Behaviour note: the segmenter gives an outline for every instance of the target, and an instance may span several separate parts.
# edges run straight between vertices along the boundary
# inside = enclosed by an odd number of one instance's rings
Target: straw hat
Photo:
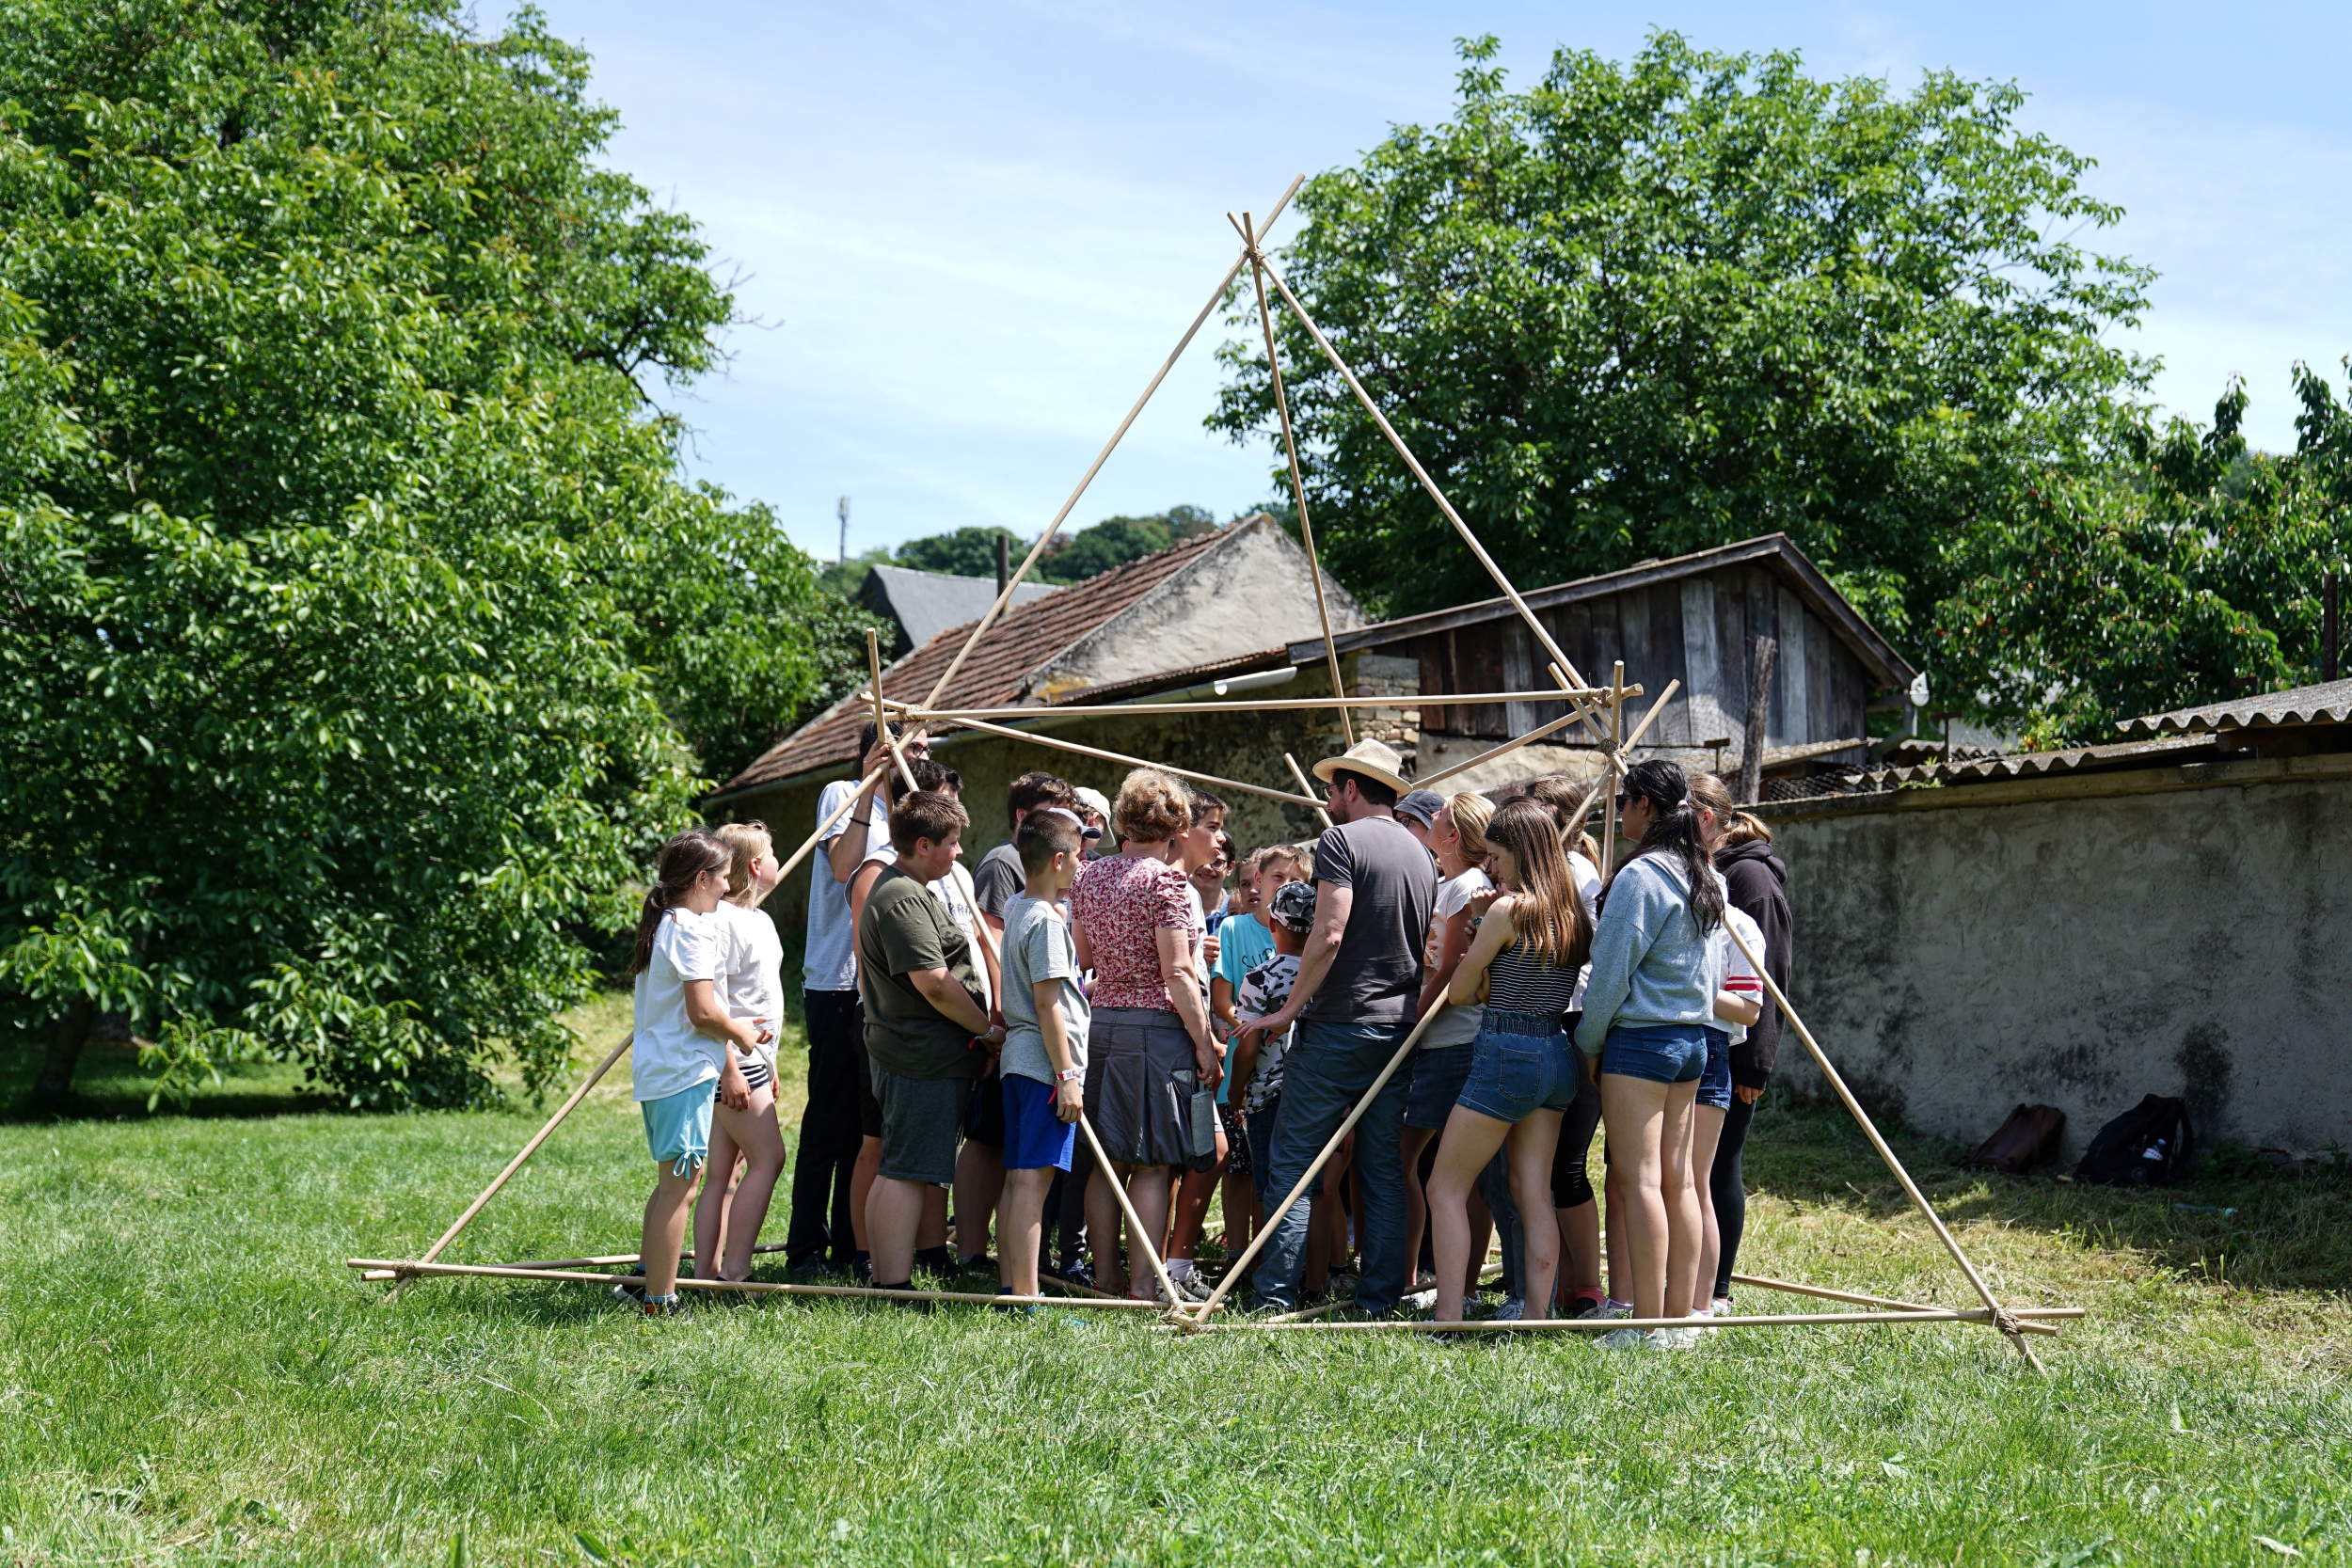
[[[1393,749],[1376,740],[1367,738],[1358,742],[1339,756],[1327,758],[1315,764],[1311,771],[1321,781],[1329,784],[1334,771],[1342,768],[1375,780],[1390,786],[1401,796],[1413,788],[1401,775],[1402,759]]]

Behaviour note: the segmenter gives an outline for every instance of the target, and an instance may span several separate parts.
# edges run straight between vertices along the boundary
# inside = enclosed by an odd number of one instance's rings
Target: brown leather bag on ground
[[[1994,1134],[1965,1162],[1968,1166],[2018,1174],[2048,1161],[2056,1155],[2065,1121],[2064,1113],[2053,1106],[2018,1104]]]

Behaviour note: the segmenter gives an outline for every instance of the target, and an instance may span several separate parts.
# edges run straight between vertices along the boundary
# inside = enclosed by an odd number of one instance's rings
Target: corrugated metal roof
[[[995,600],[999,587],[994,578],[945,574],[878,564],[870,569],[872,583],[867,592],[901,625],[912,646],[918,648],[945,630],[977,621]],[[1015,591],[1011,608],[1018,608],[1057,591],[1055,585],[1025,581]]]
[[[1885,789],[1899,784],[1933,783],[1959,784],[2074,773],[2118,767],[2176,764],[2218,752],[2217,742],[2211,735],[2189,735],[2059,751],[2013,753],[1944,764],[1940,763],[1882,769],[1868,776]]]
[[[2352,679],[2288,689],[2254,697],[2119,721],[2117,728],[2129,736],[2305,724],[2352,722]]]
[[[943,696],[943,705],[963,707],[1007,706],[1025,698],[1026,679],[1084,637],[1098,629],[1198,558],[1240,536],[1247,523],[1205,533],[1008,610],[980,640]],[[721,797],[805,773],[856,763],[858,729],[871,716],[870,705],[851,696],[778,743],[723,786]],[[894,699],[921,704],[968,637],[971,622],[943,631],[883,672],[883,694]]]

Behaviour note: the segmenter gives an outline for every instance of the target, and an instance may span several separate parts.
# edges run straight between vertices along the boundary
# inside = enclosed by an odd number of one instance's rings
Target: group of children
[[[1030,1311],[1049,1280],[1159,1294],[1136,1241],[1159,1253],[1181,1301],[1206,1294],[1193,1256],[1220,1187],[1229,1258],[1266,1221],[1286,1060],[1296,1037],[1286,1009],[1317,921],[1316,847],[1277,843],[1237,857],[1219,801],[1143,769],[1110,802],[1045,774],[1024,775],[1011,791],[1012,839],[964,872],[960,779],[918,753],[913,792],[877,784],[823,808],[866,831],[846,857],[836,832],[812,873],[811,966],[824,897],[849,905],[858,1024],[855,1083],[824,1090],[828,1102],[857,1095],[855,1170],[795,1180],[795,1267],[838,1267],[881,1288],[908,1288],[918,1266],[947,1274],[946,1194],[956,1193],[956,1251],[981,1267],[993,1215],[998,1294]],[[1726,844],[1770,838],[1712,776],[1645,761],[1622,783],[1615,818],[1633,847],[1604,887],[1576,781],[1546,778],[1488,797],[1393,790],[1377,810],[1417,839],[1436,867],[1416,1016],[1430,1015],[1412,1062],[1400,1143],[1411,1258],[1431,1259],[1415,1284],[1440,1321],[1461,1320],[1484,1283],[1490,1230],[1502,1239],[1502,1315],[1699,1319],[1725,1307],[1737,1215],[1718,1227],[1715,1174],[1726,1119],[1761,1084],[1733,1085],[1731,1053],[1768,1005],[1732,930],[1760,956],[1770,944],[1714,867]],[[653,1314],[678,1311],[675,1275],[697,1176],[692,1259],[703,1277],[742,1279],[785,1157],[774,1107],[773,1037],[782,1014],[781,942],[758,905],[779,879],[772,844],[756,823],[673,839],[645,903],[636,943],[636,1083],[658,1182],[646,1207],[640,1279],[623,1289]],[[1308,1222],[1304,1291],[1344,1290],[1366,1201],[1344,1146],[1325,1170]],[[801,1163],[841,1157],[843,1104],[818,1105],[818,985],[810,985],[811,1090]],[[1585,1154],[1605,1125],[1610,1227],[1605,1253]],[[1609,1333],[1603,1344],[1688,1348],[1696,1328]],[[1115,1182],[1147,1233],[1122,1248]],[[1785,971],[1786,901],[1773,924]]]

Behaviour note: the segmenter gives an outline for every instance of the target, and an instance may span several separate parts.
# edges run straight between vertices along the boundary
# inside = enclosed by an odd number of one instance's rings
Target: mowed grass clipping
[[[2119,1193],[1961,1173],[1947,1148],[1898,1145],[1999,1291],[2019,1301],[2081,1303],[2093,1318],[2037,1346],[2054,1375],[2039,1380],[1980,1326],[1725,1331],[1694,1354],[1610,1354],[1565,1337],[1448,1345],[1404,1335],[1174,1335],[1131,1320],[1020,1321],[804,1300],[706,1305],[686,1323],[644,1323],[585,1287],[423,1280],[389,1306],[342,1259],[420,1253],[527,1137],[539,1113],[378,1118],[295,1110],[287,1074],[259,1073],[222,1089],[239,1114],[109,1117],[0,1127],[0,1562],[1622,1563],[2310,1562],[2350,1557],[2352,1192],[2340,1179],[2246,1173],[2164,1192]],[[1957,1306],[1966,1290],[1849,1123],[1768,1100],[1752,1143],[1749,1270]],[[485,1261],[629,1248],[650,1171],[623,1071],[614,1073],[451,1253]],[[581,1015],[590,1063],[627,1028],[624,1000]],[[1743,1308],[1790,1311],[1831,1305],[1746,1291]]]

